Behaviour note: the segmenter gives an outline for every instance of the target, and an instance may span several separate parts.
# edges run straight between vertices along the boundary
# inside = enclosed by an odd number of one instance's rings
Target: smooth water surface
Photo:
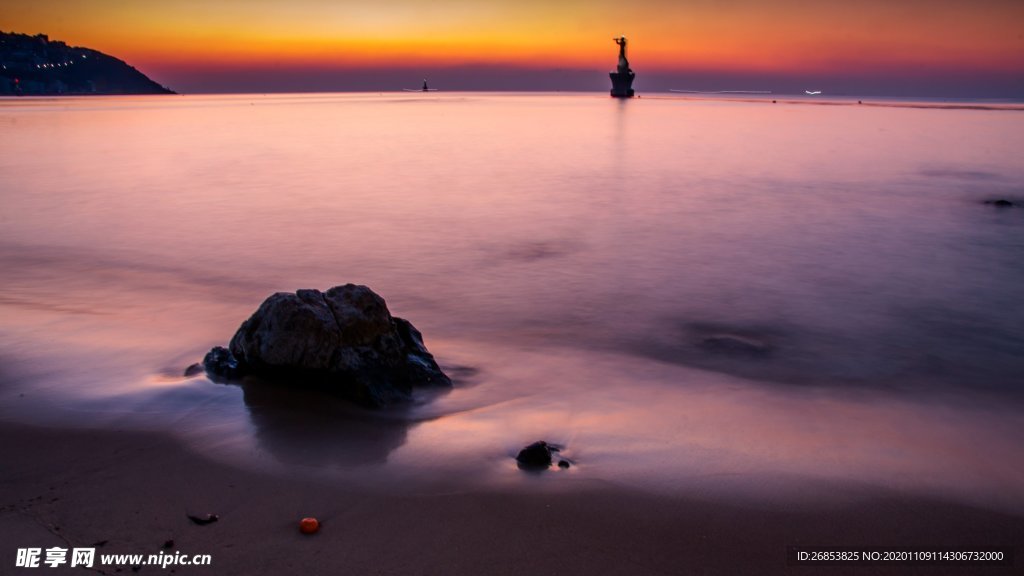
[[[6,420],[173,431],[204,453],[246,464],[300,466],[380,484],[453,480],[508,485],[589,478],[669,491],[692,490],[775,499],[805,478],[837,479],[935,494],[1023,511],[1024,479],[1024,209],[984,205],[990,199],[1024,200],[1024,112],[1014,109],[979,110],[650,98],[619,101],[600,95],[435,94],[115,97],[1,100],[0,111],[0,413]],[[318,398],[255,384],[244,388],[181,375],[211,346],[226,343],[240,323],[273,291],[348,283],[366,284],[385,297],[393,313],[412,320],[458,384],[453,391],[397,413],[370,415]],[[510,458],[520,446],[541,438],[561,443],[576,467],[538,477],[520,474]]]

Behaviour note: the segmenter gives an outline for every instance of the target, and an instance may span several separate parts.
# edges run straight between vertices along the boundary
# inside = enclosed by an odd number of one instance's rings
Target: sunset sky
[[[175,0],[147,2],[120,0],[1,0],[0,30],[47,34],[53,39],[97,49],[125,60],[163,84],[182,92],[325,90],[381,90],[415,87],[424,75],[437,86],[452,89],[525,89],[604,90],[617,53],[611,37],[624,33],[630,40],[630,58],[639,90],[692,89],[768,89],[780,92],[810,88],[850,94],[1024,96],[1024,0],[690,0],[619,0],[431,0]]]

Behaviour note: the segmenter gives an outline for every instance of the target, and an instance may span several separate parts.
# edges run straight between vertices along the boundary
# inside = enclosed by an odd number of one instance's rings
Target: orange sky
[[[469,0],[286,0],[184,0],[141,2],[118,0],[4,0],[0,29],[29,33],[42,32],[73,45],[89,46],[121,58],[144,70],[257,68],[268,65],[301,68],[334,68],[443,67],[478,64],[605,70],[614,64],[613,35],[626,34],[630,39],[630,57],[635,69],[647,71],[699,70],[795,73],[850,71],[854,72],[934,69],[1024,73],[1024,0],[771,0],[635,0],[527,0],[505,1]]]

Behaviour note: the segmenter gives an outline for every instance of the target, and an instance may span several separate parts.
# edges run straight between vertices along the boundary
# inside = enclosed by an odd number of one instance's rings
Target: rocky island
[[[0,96],[21,95],[75,95],[174,94],[171,90],[162,86],[123,61],[98,51],[87,48],[69,46],[63,42],[50,40],[46,34],[32,35],[0,32]]]

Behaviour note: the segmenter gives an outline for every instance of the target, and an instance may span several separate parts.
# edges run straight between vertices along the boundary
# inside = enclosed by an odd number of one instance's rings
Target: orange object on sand
[[[313,534],[319,530],[319,521],[315,518],[309,517],[301,519],[299,529],[304,534]]]

